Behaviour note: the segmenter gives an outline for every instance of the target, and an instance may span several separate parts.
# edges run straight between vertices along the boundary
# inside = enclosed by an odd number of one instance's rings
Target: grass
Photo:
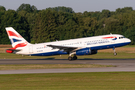
[[[114,65],[104,65],[90,64],[21,64],[19,65],[0,65],[0,70],[22,70],[26,69],[24,70],[29,69],[53,69],[56,68],[54,69],[59,68],[95,68],[110,67],[117,67]]]
[[[125,45],[127,46],[123,46],[126,47],[135,47],[135,45]]]
[[[60,73],[56,74],[52,73],[48,74],[27,74],[5,75],[0,75],[0,90],[134,90],[135,88],[135,72],[95,72],[91,73]]]
[[[105,52],[106,53],[100,52],[98,54],[94,55],[84,56],[80,56],[80,59],[87,59],[85,60],[90,59],[134,59],[135,58],[135,54],[133,53],[125,53],[123,52],[117,53],[117,56],[114,56],[113,53],[109,53]]]
[[[107,52],[100,52],[94,55],[88,55],[78,56],[78,59],[84,59],[88,60],[93,59],[134,59],[135,57],[135,53],[131,53],[121,52],[117,53],[117,56],[114,56],[113,53]],[[13,54],[4,53],[0,53],[0,59],[51,59],[49,60],[58,59],[67,59],[68,61],[67,57],[68,59],[68,55],[63,55],[49,56],[25,56]]]

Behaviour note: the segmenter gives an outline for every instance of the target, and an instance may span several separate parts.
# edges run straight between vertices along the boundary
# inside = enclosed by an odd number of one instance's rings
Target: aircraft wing
[[[77,47],[65,46],[53,45],[46,45],[48,46],[54,48],[52,49],[57,49],[64,50],[64,52],[73,52],[77,50],[83,48],[81,47]]]

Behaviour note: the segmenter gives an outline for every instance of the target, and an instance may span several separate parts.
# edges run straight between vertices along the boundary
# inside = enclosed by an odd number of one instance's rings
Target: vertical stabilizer
[[[9,38],[11,42],[12,46],[14,49],[27,46],[29,43],[16,31],[11,27],[7,27],[5,28]]]

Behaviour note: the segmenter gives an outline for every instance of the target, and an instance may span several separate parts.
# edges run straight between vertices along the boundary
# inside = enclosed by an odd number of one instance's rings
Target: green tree
[[[135,45],[135,27],[133,27],[129,29],[125,32],[125,36],[131,39],[131,45]]]
[[[33,5],[32,6],[29,4],[23,4],[25,3],[21,4],[17,10],[17,12],[22,11],[22,10],[26,11],[30,13],[35,12],[37,12],[37,8]]]
[[[111,12],[108,10],[102,10],[102,14],[101,12],[99,19],[106,18],[110,17],[111,16]]]
[[[27,11],[21,10],[23,11],[19,11],[18,14],[24,18],[27,22],[29,27],[27,28],[29,28],[29,32],[27,33],[30,33],[30,40],[32,37],[32,33],[31,35],[32,31],[32,30],[35,24],[35,21],[37,13],[28,13]]]
[[[94,36],[95,35],[95,31],[97,28],[97,24],[98,26],[96,18],[85,17],[87,18],[83,18],[84,26],[83,24],[84,28],[85,31],[84,32],[86,33],[86,37],[90,36]]]
[[[6,11],[6,8],[2,6],[0,6],[0,11]]]
[[[119,13],[117,14],[122,13],[128,13],[134,10],[133,9],[132,7],[123,7],[125,8],[120,8],[116,9],[116,13]]]
[[[0,29],[2,33],[2,34],[0,42],[2,44],[9,44],[10,42],[7,35],[5,28],[6,27],[13,27],[15,29],[24,37],[29,41],[29,35],[28,30],[30,30],[26,27],[28,27],[28,24],[26,20],[15,12],[14,10],[9,10],[5,12],[3,16],[2,14],[1,21]]]
[[[56,40],[55,33],[56,31],[57,33],[56,28],[56,24],[57,26],[55,19],[54,14],[55,13],[49,10],[41,10],[43,11],[39,12],[37,16],[35,21],[35,25],[32,31],[33,32],[32,36],[33,34],[32,41],[32,42],[39,43],[47,41],[45,42],[49,41],[53,41]]]
[[[47,8],[47,9],[58,12],[63,12],[74,13],[73,9],[69,7],[67,7],[61,6],[63,7],[59,6],[57,7],[51,8]]]

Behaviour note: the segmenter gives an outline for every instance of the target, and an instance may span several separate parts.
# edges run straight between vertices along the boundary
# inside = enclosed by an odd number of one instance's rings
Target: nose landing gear
[[[114,53],[114,56],[118,55],[117,54],[115,50],[115,46],[113,49]]]

